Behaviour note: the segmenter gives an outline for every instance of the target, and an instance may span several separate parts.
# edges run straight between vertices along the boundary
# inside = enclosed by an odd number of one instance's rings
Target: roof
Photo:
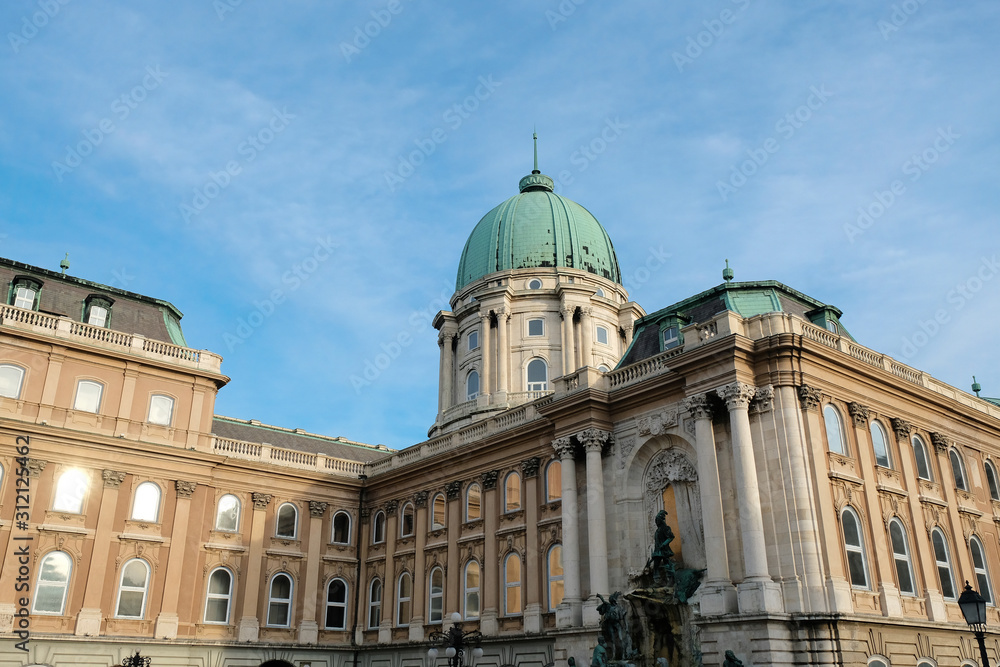
[[[494,272],[515,269],[546,267],[565,267],[581,269],[621,284],[621,274],[613,245],[606,231],[592,214],[582,206],[553,192],[553,180],[537,171],[521,180],[520,193],[508,199],[487,213],[474,228],[462,252],[456,280],[456,290]]]
[[[394,451],[387,448],[383,445],[371,445],[354,441],[341,437],[332,437],[309,433],[301,429],[291,429],[263,424],[256,420],[246,420],[214,415],[212,433],[222,438],[269,445],[280,448],[325,455],[329,457],[362,462],[373,462],[391,455]]]

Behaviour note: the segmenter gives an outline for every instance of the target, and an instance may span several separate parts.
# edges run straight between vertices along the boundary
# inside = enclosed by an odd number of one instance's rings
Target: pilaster
[[[553,446],[561,460],[562,496],[561,502],[562,546],[564,595],[562,603],[556,607],[556,622],[557,628],[579,627],[582,623],[582,605],[580,576],[579,513],[577,497],[576,471],[574,457],[574,448],[570,437],[563,437],[554,441]]]
[[[191,499],[197,487],[196,482],[177,480],[175,484],[175,502],[171,546],[168,556],[163,598],[159,614],[156,619],[154,634],[157,639],[176,639],[179,623],[177,611],[179,594],[183,585],[183,574],[187,543],[186,538],[190,513]]]
[[[111,533],[120,487],[128,473],[106,469],[101,472],[104,483],[94,544],[84,597],[83,605],[78,615],[74,634],[78,636],[99,636],[102,617],[101,600],[104,590],[104,581],[111,542],[113,538]]]
[[[259,634],[258,602],[261,586],[261,571],[264,540],[264,530],[267,508],[272,498],[270,494],[254,492],[252,496],[253,509],[251,519],[251,525],[248,536],[250,545],[247,561],[247,575],[242,613],[238,626],[238,642],[257,642]]]

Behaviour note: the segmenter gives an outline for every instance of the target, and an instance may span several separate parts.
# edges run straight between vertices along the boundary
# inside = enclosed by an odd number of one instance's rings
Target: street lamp
[[[960,608],[967,623],[973,631],[978,642],[983,667],[989,667],[990,664],[986,653],[985,642],[986,612],[986,601],[980,594],[971,588],[967,580],[966,585],[958,601]]]
[[[142,657],[138,651],[134,655],[123,658],[122,663],[122,667],[150,667],[151,662],[151,658],[147,657]]]
[[[463,632],[460,625],[462,618],[461,614],[456,612],[451,615],[452,626],[447,633],[438,631],[430,633],[429,640],[433,643],[439,643],[441,647],[445,648],[445,655],[448,659],[449,667],[464,667],[463,657],[467,648],[472,647],[472,655],[475,660],[483,656],[483,650],[479,646],[482,636],[479,630]],[[432,662],[436,660],[439,654],[438,648],[433,646],[426,653]]]

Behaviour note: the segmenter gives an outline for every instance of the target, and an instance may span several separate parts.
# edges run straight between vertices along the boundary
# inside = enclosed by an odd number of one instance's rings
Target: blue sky
[[[74,275],[169,300],[180,308],[188,344],[221,353],[232,382],[219,393],[217,413],[401,448],[422,440],[435,417],[439,351],[430,319],[450,295],[462,246],[480,216],[512,194],[531,166],[531,130],[537,125],[541,170],[557,180],[557,191],[589,208],[609,231],[633,298],[649,312],[718,284],[727,257],[739,280],[776,279],[844,311],[843,322],[860,342],[967,390],[975,373],[989,396],[1000,396],[1000,263],[997,174],[1000,5],[988,1],[818,2],[727,0],[693,3],[508,0],[502,3],[181,1],[141,8],[100,1],[9,1],[0,8],[0,255],[52,269],[69,251]],[[351,381],[401,336],[410,343],[366,386]],[[647,275],[642,266],[665,253],[669,259]]]

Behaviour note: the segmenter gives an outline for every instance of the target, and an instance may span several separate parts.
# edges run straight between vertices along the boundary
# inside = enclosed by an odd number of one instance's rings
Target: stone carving
[[[683,429],[693,438],[697,437],[696,436],[696,427],[695,420],[689,418],[684,421]]]
[[[119,488],[127,474],[128,473],[107,469],[102,470],[102,476],[105,488]]]
[[[729,410],[744,409],[748,409],[750,401],[756,393],[756,389],[754,386],[740,382],[736,382],[723,386],[716,390],[717,394],[725,401]]]
[[[560,458],[561,459],[572,459],[574,455],[574,450],[571,439],[569,436],[558,438],[553,441],[552,445]]]
[[[482,484],[484,490],[492,490],[496,488],[499,472],[498,470],[493,470],[482,473],[480,477]]]
[[[178,498],[190,498],[193,494],[197,486],[196,482],[177,480],[175,483],[176,494]]]
[[[446,495],[448,500],[454,500],[459,498],[461,494],[462,484],[460,481],[453,481],[446,484],[445,487]]]
[[[384,508],[387,516],[391,516],[395,515],[398,509],[399,501],[397,500],[390,500],[385,503]]]
[[[577,440],[585,447],[586,451],[595,451],[603,452],[604,446],[611,441],[611,433],[600,429],[586,429],[576,434]]]
[[[416,507],[421,508],[426,507],[427,503],[428,495],[429,495],[427,491],[417,491],[413,497],[413,501]]]
[[[947,440],[943,434],[935,432],[931,432],[930,435],[931,440],[936,450],[940,453],[947,453],[949,448]]]
[[[700,419],[711,419],[713,416],[713,411],[707,393],[703,393],[690,396],[684,399],[684,407],[691,415],[695,420]]]
[[[370,517],[372,512],[371,508],[361,508],[360,513],[360,518],[362,523],[367,523]]]
[[[718,324],[714,321],[698,328],[698,333],[700,341],[705,341],[717,336],[718,332]]]
[[[328,504],[329,503],[316,501],[309,501],[309,510],[311,518],[322,518],[327,510]]]
[[[641,417],[638,421],[638,431],[639,435],[647,435],[658,436],[668,428],[677,426],[678,420],[678,414],[676,410],[672,411],[662,410],[647,416]]]
[[[807,410],[815,410],[821,401],[821,393],[819,389],[805,385],[801,385],[798,389],[798,394],[802,409]]]
[[[774,387],[770,384],[763,387],[758,387],[751,402],[750,409],[751,413],[758,414],[764,413],[773,410]]]
[[[892,428],[896,436],[899,441],[904,441],[908,440],[913,426],[908,422],[899,418],[892,418],[891,421]]]
[[[47,461],[37,459],[29,458],[26,466],[28,470],[29,478],[38,478],[46,466],[47,465]]]
[[[634,448],[636,441],[632,436],[628,438],[620,439],[616,439],[618,446],[618,452],[620,460],[620,468],[624,469],[626,465],[629,456]]]
[[[647,474],[647,489],[660,493],[668,484],[676,482],[696,482],[698,478],[696,468],[687,457],[681,451],[674,449],[667,449],[660,452],[655,456]]]
[[[867,407],[855,402],[848,402],[848,409],[853,419],[855,426],[859,428],[864,428],[868,423],[870,415],[870,411]]]
[[[537,477],[538,475],[540,464],[540,457],[533,457],[520,462],[520,466],[525,479]]]
[[[258,492],[252,492],[252,500],[255,510],[265,510],[272,499],[272,495]]]

